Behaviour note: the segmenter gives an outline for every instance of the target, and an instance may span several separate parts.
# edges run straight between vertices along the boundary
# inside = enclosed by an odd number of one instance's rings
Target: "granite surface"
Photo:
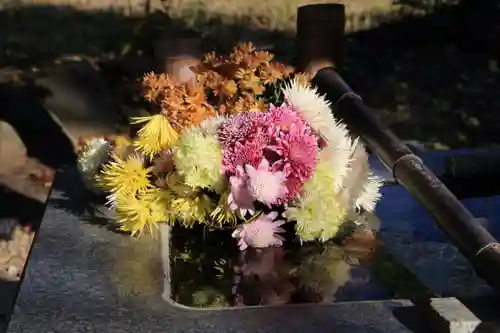
[[[89,218],[89,198],[78,179],[76,170],[71,169],[58,173],[40,231],[38,232],[10,326],[9,332],[208,332],[310,332],[399,332],[430,331],[418,325],[424,325],[411,302],[406,300],[340,303],[329,305],[305,305],[219,310],[196,310],[175,305],[165,300],[163,295],[166,291],[162,258],[165,250],[160,238],[153,240],[148,237],[136,239],[113,232],[104,227],[105,217],[94,213],[94,218]],[[382,222],[381,233],[389,250],[431,289],[438,294],[455,295],[467,290],[469,295],[489,294],[490,290],[474,273],[465,260],[441,235],[421,208],[404,189],[396,185],[384,188],[385,195],[376,211]],[[427,162],[440,168],[439,155]],[[483,215],[485,209],[479,209],[478,214]]]

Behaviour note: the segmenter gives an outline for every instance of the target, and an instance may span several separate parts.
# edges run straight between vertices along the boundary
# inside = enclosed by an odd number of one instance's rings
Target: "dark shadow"
[[[8,325],[19,290],[20,286],[20,282],[3,281],[5,280],[0,279],[0,300],[1,298],[0,307],[0,333],[3,333],[7,331]]]
[[[119,226],[114,222],[111,214],[104,205],[106,201],[105,197],[97,194],[89,190],[79,175],[77,168],[74,166],[70,166],[58,172],[53,184],[53,188],[56,193],[48,200],[47,205],[53,207],[67,211],[73,215],[78,216],[81,221],[105,228],[113,232],[120,233],[125,233],[119,230]]]
[[[473,333],[499,333],[500,331],[500,323],[498,322],[490,322],[488,323],[482,322],[474,329]]]
[[[410,306],[406,307],[399,307],[395,308],[392,312],[395,318],[402,324],[412,332],[417,333],[428,333],[433,332],[431,326],[426,320],[422,320],[422,313],[421,309],[417,306]]]
[[[46,165],[57,169],[63,165],[67,164],[74,163],[76,159],[73,146],[71,142],[61,128],[54,120],[46,109],[41,105],[37,99],[39,92],[35,90],[33,86],[29,85],[20,86],[10,83],[0,84],[0,121],[5,121],[13,127],[21,139],[26,148],[28,157],[35,158]]]
[[[375,108],[397,135],[405,139],[415,139],[431,144],[439,143],[438,148],[492,146],[498,145],[498,113],[491,111],[498,109],[499,100],[496,96],[498,89],[498,74],[489,64],[499,55],[494,53],[494,42],[485,40],[494,38],[494,23],[490,18],[498,12],[489,10],[487,5],[482,11],[484,16],[477,16],[475,20],[482,29],[476,29],[471,18],[465,15],[462,6],[442,7],[427,16],[409,18],[383,25],[378,28],[348,35],[345,61],[340,71],[345,78],[362,96],[367,104]],[[489,26],[483,26],[489,22]]]
[[[496,295],[492,294],[492,295],[483,296],[479,297],[460,298],[459,300],[479,319],[483,322],[491,322],[498,321],[498,307],[500,303],[500,298]]]
[[[405,4],[405,8],[429,7],[426,15],[417,15],[407,9],[385,13],[370,12],[348,16],[348,25],[353,26],[353,32],[347,35],[345,56],[339,70],[346,79],[380,115],[401,138],[419,140],[436,148],[492,146],[500,145],[500,120],[498,92],[498,74],[492,61],[500,54],[494,41],[498,34],[496,1],[475,1],[461,1],[459,5],[449,5],[447,1],[415,1]],[[173,19],[146,6],[147,16],[128,16],[112,11],[82,11],[62,6],[26,6],[8,8],[0,12],[0,30],[9,34],[0,37],[0,66],[11,66],[25,70],[46,65],[64,56],[78,55],[97,64],[106,80],[119,95],[121,104],[128,104],[131,109],[139,107],[133,88],[137,78],[153,67],[154,50],[152,46],[159,35],[179,36],[189,30],[197,32],[204,37],[204,50],[226,51],[237,41],[250,40],[273,51],[285,62],[294,63],[294,34],[259,28],[251,18],[241,18],[237,23],[229,16],[209,17],[201,11],[189,12],[195,19],[185,20]],[[40,47],[40,37],[44,36],[43,47]],[[188,26],[185,21],[195,22]]]
[[[0,185],[0,238],[9,238],[12,230],[19,222],[22,225],[28,225],[37,231],[44,211],[44,204],[38,201],[25,196],[2,185]]]

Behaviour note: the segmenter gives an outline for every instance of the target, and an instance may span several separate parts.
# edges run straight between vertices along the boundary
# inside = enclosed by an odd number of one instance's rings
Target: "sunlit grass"
[[[113,9],[130,14],[139,14],[158,9],[166,12],[173,18],[185,21],[188,26],[195,26],[203,22],[214,20],[222,20],[222,23],[230,24],[244,22],[256,28],[283,31],[294,31],[297,7],[301,5],[316,3],[344,3],[348,15],[356,15],[356,19],[360,16],[360,28],[370,22],[370,15],[379,16],[392,13],[400,10],[402,6],[394,5],[392,0],[356,0],[336,1],[328,0],[324,1],[310,0],[255,0],[251,1],[237,0],[153,0],[149,1],[139,0],[23,0],[23,4],[71,6],[81,10]]]

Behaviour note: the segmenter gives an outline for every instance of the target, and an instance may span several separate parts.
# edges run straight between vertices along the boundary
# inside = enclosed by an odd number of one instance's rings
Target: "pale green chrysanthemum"
[[[314,175],[304,184],[303,193],[296,204],[287,208],[285,214],[287,219],[296,221],[296,232],[302,241],[309,241],[317,239],[322,241],[326,241],[336,235],[342,223],[346,220],[348,209],[339,196],[333,185],[335,182],[335,178],[331,168],[331,164],[325,159],[320,159],[317,165]]]
[[[217,139],[214,135],[205,134],[200,127],[191,127],[185,131],[180,138],[173,151],[173,156],[174,164],[179,174],[185,177],[185,183],[190,186],[204,188],[211,188],[215,186],[221,178],[221,169],[222,155],[221,148]]]

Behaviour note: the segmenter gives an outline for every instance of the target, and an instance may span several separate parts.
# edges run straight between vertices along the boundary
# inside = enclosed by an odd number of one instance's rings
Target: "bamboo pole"
[[[182,81],[186,81],[186,74],[189,68],[199,65],[202,54],[201,38],[194,36],[177,36],[173,37],[167,36],[161,36],[157,41],[154,48],[154,52],[156,67],[155,65],[157,71],[169,74]]]
[[[345,14],[345,8],[343,4],[330,3],[299,6],[297,16],[297,41],[296,46],[297,62],[296,66],[299,71],[314,74],[320,69],[326,67],[337,67],[340,61],[342,54],[342,47],[344,40]]]
[[[415,197],[435,220],[437,224],[450,240],[470,262],[478,275],[497,291],[500,291],[500,243],[483,227],[484,219],[478,219],[472,215],[434,173],[389,129],[383,124],[375,114],[335,71],[333,67],[338,61],[341,47],[340,29],[339,24],[343,11],[343,6],[335,5],[312,5],[299,8],[297,24],[297,49],[299,69],[306,70],[315,75],[313,83],[318,89],[331,102],[336,114],[355,135],[359,135],[366,145],[394,175],[395,179]],[[329,47],[323,43],[332,43]]]

